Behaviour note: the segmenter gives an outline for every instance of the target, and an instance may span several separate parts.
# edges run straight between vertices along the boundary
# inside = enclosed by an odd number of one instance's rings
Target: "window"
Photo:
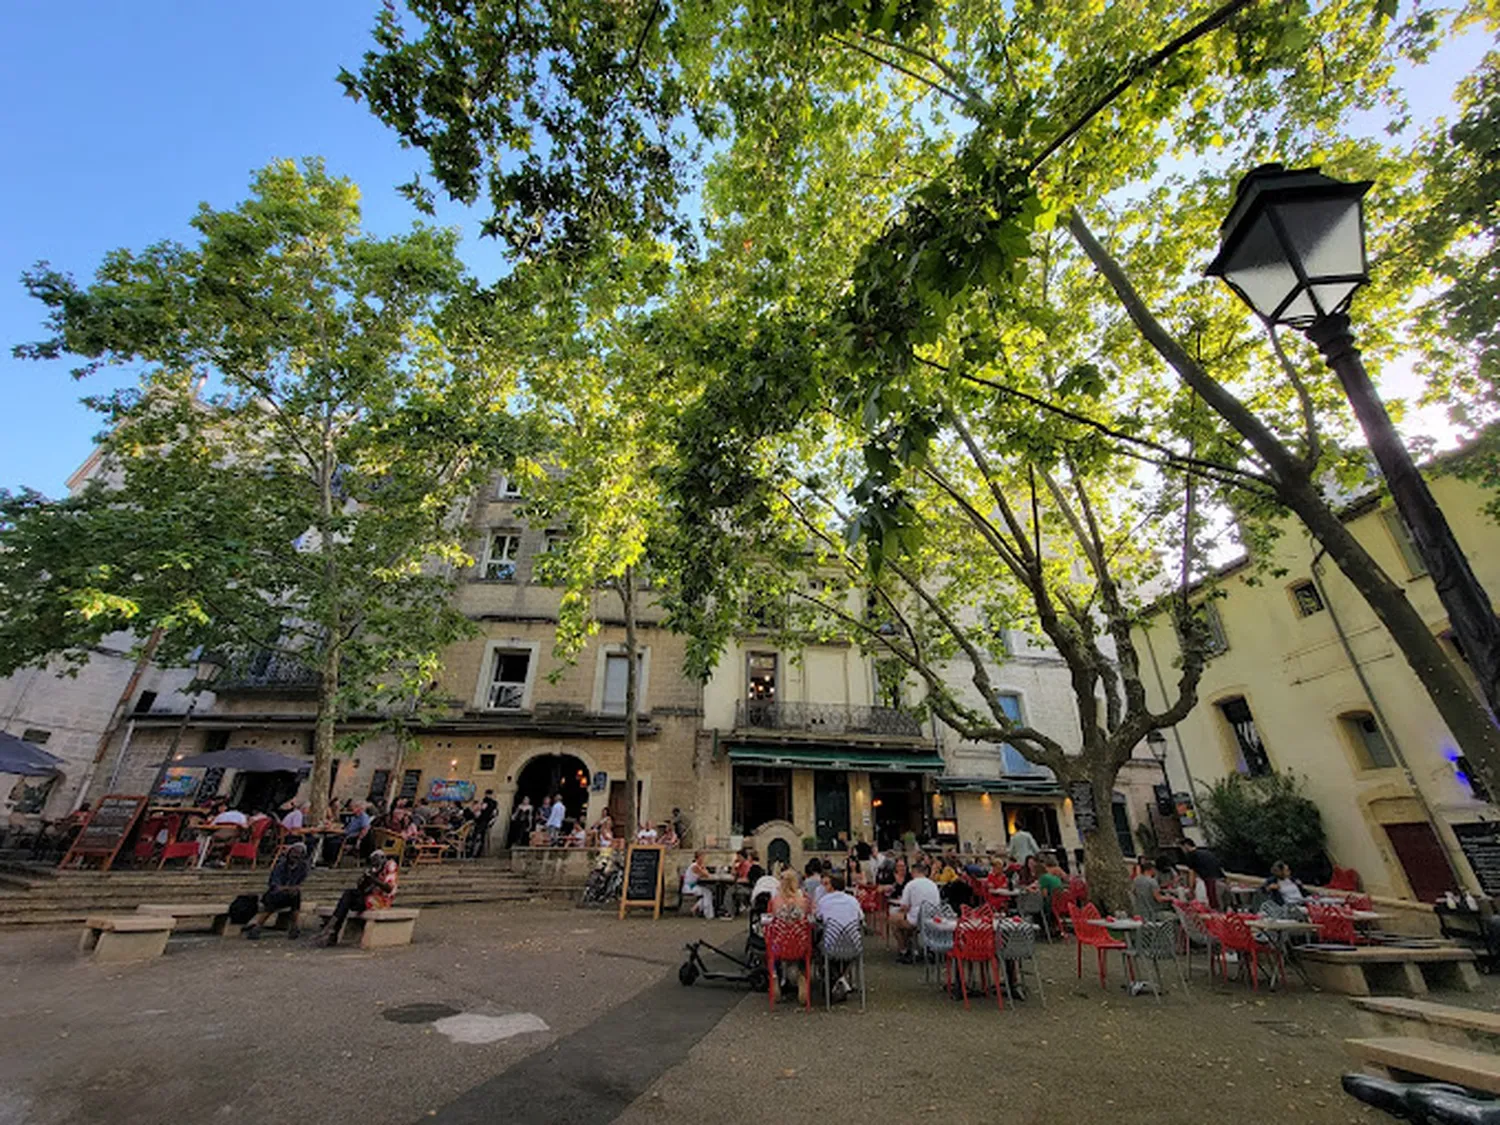
[[[1224,653],[1229,648],[1226,634],[1221,617],[1216,606],[1211,603],[1205,603],[1199,608],[1208,634],[1205,647],[1205,655],[1211,657]]]
[[[494,652],[492,673],[487,699],[487,708],[495,710],[518,710],[523,707],[530,669],[531,655],[528,650],[501,650]]]
[[[1218,703],[1219,708],[1234,735],[1238,752],[1236,767],[1239,771],[1253,777],[1269,775],[1273,771],[1252,714],[1245,699],[1240,696]]]
[[[516,561],[519,555],[520,535],[507,532],[496,532],[491,534],[484,564],[484,579],[492,581],[514,581],[516,570]]]
[[[496,753],[481,753],[479,756],[477,772],[482,772],[487,773],[495,771],[497,758]]]
[[[551,554],[562,550],[568,537],[565,532],[556,530],[549,530],[545,532],[544,545],[544,553]]]
[[[406,770],[403,775],[401,787],[398,796],[409,801],[414,800],[419,790],[422,771],[418,770]]]
[[[1298,613],[1302,617],[1309,617],[1321,612],[1325,609],[1324,603],[1314,582],[1310,581],[1302,581],[1292,585],[1289,590]]]
[[[520,498],[522,494],[519,484],[508,476],[501,476],[497,484],[496,498],[500,500],[515,500]]]
[[[138,714],[144,714],[150,712],[159,694],[153,691],[143,691],[138,698],[134,710]]]
[[[204,753],[218,752],[227,749],[231,732],[227,730],[214,730],[206,732],[204,742]]]
[[[1362,769],[1381,769],[1396,766],[1395,759],[1373,715],[1367,712],[1353,712],[1340,716],[1339,722],[1354,749],[1356,757]]]
[[[373,771],[367,796],[367,800],[372,803],[383,804],[388,790],[391,773],[389,769],[378,769]]]
[[[1404,520],[1397,509],[1393,506],[1382,509],[1380,514],[1387,530],[1398,549],[1410,577],[1417,578],[1427,574],[1427,568],[1418,551],[1414,540]]]
[[[778,657],[776,653],[752,652],[747,655],[746,715],[749,726],[774,726],[777,688]]]
[[[50,737],[50,731],[44,729],[34,728],[26,728],[23,732],[21,736],[24,741],[40,746],[45,745],[48,741]]]
[[[608,653],[606,657],[603,693],[601,704],[601,713],[613,715],[624,715],[626,711],[626,684],[628,668],[628,659],[625,653]],[[644,653],[637,653],[637,711],[641,710],[641,700],[644,695]]]
[[[1132,833],[1125,795],[1113,791],[1111,805],[1113,824],[1122,853],[1128,857],[1137,853],[1137,847]]]
[[[1036,771],[1036,767],[1008,742],[1000,747],[1005,774],[1028,774]],[[1023,722],[1021,698],[1018,693],[1001,691],[996,694],[997,705],[1002,713],[1013,723],[1019,724]]]

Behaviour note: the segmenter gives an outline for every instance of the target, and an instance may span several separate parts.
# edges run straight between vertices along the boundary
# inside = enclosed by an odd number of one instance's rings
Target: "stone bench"
[[[389,908],[382,910],[349,913],[340,940],[358,935],[360,947],[364,949],[382,948],[410,944],[413,936],[415,923],[420,911],[416,909]],[[334,914],[334,907],[321,907],[316,910],[318,916],[326,920]]]
[[[119,963],[153,959],[163,954],[174,923],[169,916],[138,914],[89,917],[85,922],[79,946],[81,952],[92,954],[93,960],[102,963]]]
[[[229,921],[227,906],[221,906],[213,903],[175,904],[148,903],[137,906],[137,913],[170,916],[173,920],[175,929],[182,929],[184,923],[205,923],[210,932],[220,936],[234,936],[239,934],[243,927]],[[288,929],[290,922],[290,910],[277,911],[272,922],[273,929]],[[299,910],[305,912],[315,909],[316,903],[304,900]]]
[[[1399,991],[1422,997],[1434,986],[1477,992],[1480,984],[1473,951],[1450,946],[1414,947],[1391,946],[1345,947],[1304,946],[1297,951],[1297,956],[1313,985],[1329,991],[1354,996],[1370,996],[1373,992]]]
[[[1380,996],[1353,999],[1352,1003],[1359,1010],[1361,1022],[1374,1034],[1417,1037],[1457,1046],[1493,1049],[1500,1041],[1500,1012],[1478,1010],[1413,998]]]
[[[1396,1081],[1438,1081],[1454,1083],[1493,1094],[1500,1094],[1500,1056],[1415,1037],[1346,1040],[1345,1046],[1353,1056],[1367,1066],[1383,1069]]]

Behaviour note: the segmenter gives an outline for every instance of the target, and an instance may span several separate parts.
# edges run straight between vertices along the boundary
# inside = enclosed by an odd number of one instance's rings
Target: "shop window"
[[[511,650],[501,649],[494,652],[491,680],[487,696],[487,707],[492,710],[520,710],[524,705],[531,663],[530,650]]]
[[[1394,757],[1373,715],[1368,712],[1352,712],[1339,717],[1339,722],[1354,749],[1356,758],[1363,770],[1389,768],[1396,765]]]
[[[1310,581],[1302,581],[1292,585],[1289,590],[1299,616],[1304,617],[1309,617],[1323,611],[1325,607],[1321,596],[1314,582]]]
[[[1267,752],[1262,742],[1253,716],[1246,700],[1242,697],[1236,697],[1220,702],[1218,706],[1234,737],[1238,752],[1237,768],[1252,777],[1265,776],[1273,772]]]
[[[520,538],[518,534],[507,532],[493,532],[490,537],[485,556],[483,573],[486,581],[514,581],[516,574],[516,563],[519,557]]]
[[[1388,533],[1395,544],[1410,577],[1417,578],[1427,574],[1427,567],[1403,518],[1395,506],[1383,508],[1380,515]]]

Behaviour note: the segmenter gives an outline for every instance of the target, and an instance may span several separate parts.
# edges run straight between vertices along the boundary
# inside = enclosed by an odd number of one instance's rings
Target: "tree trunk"
[[[1120,847],[1113,820],[1113,787],[1117,771],[1112,770],[1095,772],[1091,770],[1085,777],[1092,787],[1098,823],[1094,830],[1083,833],[1085,874],[1091,900],[1105,913],[1129,913],[1130,889],[1126,858]],[[1086,759],[1078,764],[1088,767]]]
[[[638,730],[638,680],[639,660],[636,624],[636,598],[635,575],[633,567],[627,565],[618,586],[622,602],[625,624],[625,651],[627,662],[624,747],[626,804],[625,840],[634,841],[638,825],[639,810],[637,802],[636,757]]]
[[[313,762],[308,799],[309,809],[313,815],[320,817],[330,798],[331,767],[335,750],[336,726],[336,702],[339,686],[341,648],[330,639],[324,653],[321,668],[313,747]]]

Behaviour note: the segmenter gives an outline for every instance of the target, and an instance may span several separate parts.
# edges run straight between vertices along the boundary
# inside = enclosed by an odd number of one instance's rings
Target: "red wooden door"
[[[1421,902],[1432,903],[1449,891],[1458,891],[1458,887],[1447,859],[1431,825],[1424,822],[1389,824],[1383,826],[1402,866],[1415,897]]]

